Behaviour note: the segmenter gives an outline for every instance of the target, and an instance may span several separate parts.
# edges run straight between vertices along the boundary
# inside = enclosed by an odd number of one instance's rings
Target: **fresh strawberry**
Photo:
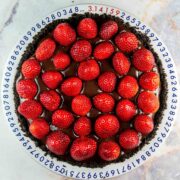
[[[37,60],[42,61],[49,60],[47,59],[51,58],[55,50],[56,46],[55,42],[50,38],[46,38],[48,39],[43,40],[39,45],[35,52],[35,57],[36,55]]]
[[[89,41],[85,40],[79,40],[75,42],[71,48],[70,51],[71,56],[74,60],[75,61],[79,62],[85,60],[91,55],[92,51],[92,47]]]
[[[67,128],[73,123],[74,119],[74,118],[71,112],[70,112],[66,110],[60,109],[58,110],[57,110],[53,113],[52,118],[52,124],[59,128]]]
[[[91,122],[89,118],[85,117],[81,117],[77,120],[76,121],[74,125],[74,132],[79,136],[85,136],[90,134],[91,130]]]
[[[130,76],[124,76],[121,80],[118,86],[118,91],[119,95],[123,97],[124,98],[130,98],[134,97],[137,93],[139,88],[137,80],[134,77]]]
[[[74,96],[78,95],[81,91],[82,87],[82,82],[79,78],[75,77],[70,77],[66,79],[61,85],[61,90],[65,95],[70,96]]]
[[[136,116],[134,123],[134,126],[136,130],[144,135],[147,135],[153,131],[154,127],[154,123],[152,118],[146,115],[140,115]]]
[[[115,42],[118,47],[121,51],[126,52],[128,53],[133,51],[137,49],[138,47],[138,40],[137,38],[133,33],[129,32],[121,32],[123,33],[119,33],[115,38]]]
[[[78,115],[83,116],[85,116],[90,110],[92,106],[90,99],[86,96],[84,95],[77,95],[77,96],[73,98],[71,106],[72,106],[72,111]]]
[[[86,80],[86,81],[95,79],[96,78],[97,78],[100,72],[100,69],[98,64],[95,60],[91,59],[88,60],[80,63],[80,64],[78,68],[78,75],[82,80]]]
[[[102,115],[98,117],[95,123],[95,131],[97,135],[101,138],[108,138],[113,136],[119,131],[120,125],[120,124],[117,118],[116,117],[116,116],[109,114],[105,114],[107,115]]]
[[[116,75],[112,72],[106,72],[102,74],[101,74],[98,79],[98,84],[102,91],[106,92],[110,92],[114,91],[116,84],[116,79],[117,81]]]
[[[133,55],[133,61],[132,59],[133,64],[137,70],[138,69],[139,71],[146,72],[152,70],[153,67],[155,63],[155,60],[153,55],[152,52],[144,48],[137,50]]]
[[[120,149],[119,145],[115,142],[111,140],[109,141],[105,141],[100,143],[98,151],[99,156],[104,160],[107,161],[112,161],[117,159],[120,155]]]
[[[59,106],[61,102],[61,98],[57,92],[53,90],[48,90],[50,91],[43,91],[40,95],[40,101],[45,108],[50,111],[52,111],[56,110]]]
[[[159,102],[158,98],[155,94],[151,92],[144,91],[139,94],[137,104],[138,102],[138,107],[145,113],[150,114],[148,113],[153,113],[157,112],[157,111],[159,108]]]
[[[38,139],[42,139],[48,134],[50,129],[49,125],[46,121],[45,119],[41,118],[36,118],[38,119],[34,119],[32,123],[30,124],[29,129],[30,133],[36,138]]]
[[[41,67],[38,61],[34,59],[29,59],[25,61],[24,61],[22,65],[21,71],[25,78],[29,79],[33,79],[37,77],[40,73],[41,69]]]
[[[118,29],[118,24],[114,21],[110,20],[102,24],[99,32],[100,37],[105,40],[109,40],[111,38],[117,33]]]
[[[157,73],[153,72],[147,72],[145,73],[144,73],[140,76],[139,83],[142,88],[146,90],[154,91],[155,90],[159,87],[160,81],[159,75]]]
[[[18,93],[20,97],[27,99],[31,99],[34,98],[35,94],[36,95],[38,89],[36,83],[32,80],[27,79],[23,80],[23,79],[17,82],[19,83],[16,84],[16,88],[17,92]]]
[[[116,75],[112,72],[104,72],[106,73],[101,74],[98,79],[98,84],[102,91],[109,92],[110,92],[114,91],[116,84],[116,79],[117,81]]]
[[[75,139],[71,147],[70,152],[72,158],[77,161],[81,161],[86,160],[94,156],[96,152],[97,147],[97,143],[94,139],[86,137],[82,137]]]
[[[94,106],[99,110],[102,112],[107,112],[105,113],[110,112],[113,110],[115,103],[115,102],[112,96],[106,93],[100,93],[102,94],[97,94],[93,99]]]
[[[114,48],[112,44],[109,42],[102,42],[98,44],[97,44],[94,50],[93,56],[94,54],[95,59],[100,60],[100,61],[103,60],[110,58],[110,57],[113,53],[114,52]]]
[[[98,32],[96,21],[91,18],[86,18],[82,19],[79,23],[77,27],[77,31],[80,36],[86,39],[91,39],[96,37],[97,36],[97,32]]]
[[[26,118],[29,119],[34,119],[41,115],[42,111],[42,107],[40,103],[35,100],[27,100],[23,102],[19,105],[18,110],[18,112]]]
[[[60,131],[53,131],[55,132],[51,132],[48,136],[46,140],[46,145],[48,149],[52,152],[57,155],[63,155],[65,154],[70,143],[70,139],[68,135]]]
[[[116,113],[120,120],[123,121],[130,121],[136,114],[136,108],[133,102],[129,101],[131,100],[124,99],[124,100],[119,101],[116,107]]]
[[[123,75],[127,74],[129,72],[130,66],[131,65],[130,62],[126,56],[122,53],[121,52],[117,52],[113,57],[113,58],[112,60],[114,69],[119,73],[117,74]]]
[[[53,89],[57,88],[57,87],[63,79],[62,75],[60,75],[62,74],[56,71],[46,71],[48,72],[44,72],[42,75],[42,79],[44,83],[48,88]]]
[[[55,55],[53,59],[53,63],[56,69],[63,70],[67,68],[70,64],[70,59],[69,55],[61,51]]]
[[[72,44],[76,39],[76,33],[74,29],[67,23],[59,23],[61,24],[57,25],[53,32],[53,36],[54,38],[60,45],[64,46],[68,46]]]
[[[119,137],[119,142],[120,146],[127,150],[130,150],[136,148],[139,144],[139,138],[138,134],[135,130],[129,129],[127,129],[121,133]]]

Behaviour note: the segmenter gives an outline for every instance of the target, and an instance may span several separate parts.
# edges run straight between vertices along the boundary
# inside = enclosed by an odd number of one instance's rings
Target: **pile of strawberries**
[[[21,70],[23,78],[17,82],[16,89],[21,99],[21,103],[18,108],[18,112],[26,118],[29,123],[29,132],[36,138],[46,143],[46,147],[53,153],[57,155],[64,155],[70,152],[71,157],[77,161],[83,161],[92,157],[97,153],[104,161],[110,161],[115,160],[120,157],[122,151],[131,150],[137,147],[140,143],[140,136],[150,134],[154,127],[152,116],[159,108],[159,101],[154,92],[159,86],[159,75],[152,71],[155,64],[155,60],[152,53],[147,49],[141,47],[138,39],[133,33],[124,31],[119,31],[118,24],[114,21],[110,20],[104,23],[98,28],[95,20],[91,18],[84,18],[79,23],[75,31],[69,23],[61,23],[54,29],[52,38],[43,39],[38,46],[33,57],[23,62]],[[101,92],[93,97],[89,97],[82,93],[83,83],[92,80],[96,80]],[[64,77],[62,72],[70,66],[72,60],[78,64],[78,68],[73,77]],[[109,71],[101,73],[101,61],[111,61],[114,71]],[[54,67],[54,71],[44,71],[40,65],[45,61],[53,61]],[[72,97],[71,106],[71,111],[62,108],[62,103],[66,103],[63,98],[64,95]],[[93,106],[101,113],[93,123],[88,115]],[[48,90],[40,92],[37,82],[37,77],[40,77]],[[44,118],[43,109],[51,111],[52,115],[50,123]],[[137,70],[140,75],[138,78],[129,75],[129,71],[132,66]],[[132,128],[121,131],[121,122],[128,122],[132,124]],[[61,50],[57,52],[57,44],[70,47],[68,53]],[[120,99],[117,103],[111,93],[115,91],[119,94]],[[98,37],[101,39],[92,48],[91,40]],[[66,129],[72,129],[76,136],[75,140],[71,138],[70,132]],[[133,54],[131,60],[126,56],[129,53]],[[96,135],[99,139],[93,137]],[[53,127],[57,127],[55,131]]]

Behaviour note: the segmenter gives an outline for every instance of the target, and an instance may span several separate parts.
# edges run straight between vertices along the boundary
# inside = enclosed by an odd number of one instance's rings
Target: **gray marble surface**
[[[172,54],[178,70],[179,80],[180,78],[180,4],[180,0],[133,0],[129,1],[125,0],[115,0],[111,1],[107,0],[91,0],[91,2],[114,5],[119,7],[135,15],[155,30],[164,41]],[[47,1],[41,0],[27,0],[29,1],[21,0],[0,0],[0,59],[1,63],[0,68],[0,80],[2,77],[2,73],[4,64],[12,48],[21,35],[28,24],[33,24],[38,19],[59,8],[74,4],[79,4],[84,2],[88,2],[88,0],[51,0]],[[42,167],[29,157],[12,134],[8,128],[1,110],[0,117],[0,179],[3,180],[42,180],[56,180],[65,179],[60,176],[56,175]],[[161,148],[159,152],[149,161],[147,161],[144,165],[129,173],[115,179],[132,180],[180,180],[180,122],[178,117],[175,124],[175,125],[166,142]]]

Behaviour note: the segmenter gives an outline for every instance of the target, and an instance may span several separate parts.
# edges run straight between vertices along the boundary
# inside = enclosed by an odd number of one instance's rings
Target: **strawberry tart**
[[[132,156],[150,141],[154,136],[163,116],[163,112],[166,107],[166,101],[167,85],[165,75],[159,57],[153,49],[147,36],[117,17],[107,15],[87,14],[75,14],[68,19],[62,19],[54,21],[41,30],[34,38],[33,42],[29,44],[21,59],[14,83],[14,90],[17,114],[19,118],[19,122],[24,133],[32,139],[36,144],[40,148],[46,153],[59,160],[80,166],[91,167],[101,167],[113,162],[123,161]]]

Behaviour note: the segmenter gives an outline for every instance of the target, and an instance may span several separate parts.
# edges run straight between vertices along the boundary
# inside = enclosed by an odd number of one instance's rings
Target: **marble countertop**
[[[179,80],[180,78],[180,55],[179,51],[180,45],[180,0],[131,0],[130,2],[126,0],[115,0],[111,1],[107,0],[91,0],[91,3],[95,2],[96,3],[109,4],[114,6],[118,6],[122,9],[128,11],[136,16],[154,29],[164,41],[168,47],[175,61],[178,70]],[[9,0],[3,1],[1,0],[0,5],[0,59],[1,63],[0,70],[0,80],[2,77],[3,65],[5,63],[9,53],[14,45],[20,37],[26,27],[27,23],[32,24],[38,19],[55,10],[70,5],[88,2],[88,0],[60,0],[62,1],[54,0],[47,1],[41,0],[31,0],[27,1],[23,0]],[[64,178],[53,173],[38,164],[30,158],[10,131],[5,121],[5,117],[0,112],[0,160],[1,164],[0,169],[0,179],[3,180],[42,180],[60,180]],[[118,178],[113,179],[134,180],[157,180],[161,179],[166,180],[180,180],[180,122],[178,118],[173,129],[164,145],[162,145],[160,151],[152,158],[143,165],[135,170]]]

